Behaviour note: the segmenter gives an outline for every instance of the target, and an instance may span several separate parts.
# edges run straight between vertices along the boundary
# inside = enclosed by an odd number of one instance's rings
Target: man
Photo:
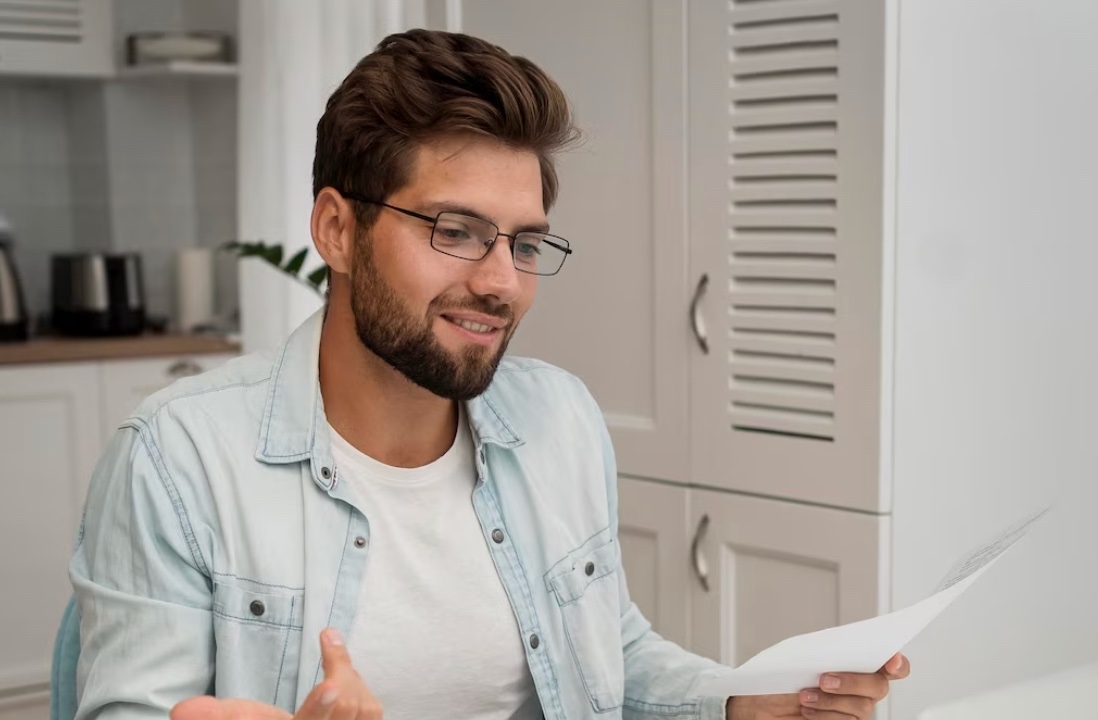
[[[561,89],[532,63],[467,35],[414,31],[390,37],[356,67],[332,96],[318,126],[311,233],[331,272],[329,303],[275,354],[248,356],[152,396],[121,428],[95,473],[71,572],[81,613],[80,718],[171,717],[175,720],[269,719],[338,720],[469,718],[695,717],[764,720],[783,717],[864,718],[908,667],[900,655],[878,674],[840,676],[800,695],[735,699],[698,697],[696,683],[727,670],[659,638],[629,600],[617,543],[616,469],[608,434],[597,406],[579,380],[539,361],[503,357],[507,344],[533,301],[539,277],[557,273],[572,250],[566,240],[549,234],[546,215],[558,192],[552,156],[576,134]]]

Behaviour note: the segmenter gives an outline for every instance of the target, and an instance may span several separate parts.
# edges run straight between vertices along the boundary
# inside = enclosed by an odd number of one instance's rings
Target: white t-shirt
[[[358,495],[370,526],[370,549],[360,602],[347,645],[355,667],[382,705],[386,720],[452,720],[457,717],[481,720],[529,720],[542,717],[516,621],[482,533],[471,499],[476,477],[471,434],[462,411],[454,444],[446,454],[427,466],[411,469],[389,467],[358,451],[332,429],[333,451],[340,478]]]

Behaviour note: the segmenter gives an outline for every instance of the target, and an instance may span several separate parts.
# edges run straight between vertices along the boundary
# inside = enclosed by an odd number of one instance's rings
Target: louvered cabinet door
[[[882,216],[885,21],[883,3],[828,0],[756,0],[715,3],[700,1],[691,4],[689,74],[691,276],[699,285],[693,320],[698,337],[692,360],[692,480],[703,485],[874,511],[886,510],[887,500],[878,489],[881,342]]]
[[[106,77],[113,73],[113,0],[0,0],[0,74],[73,77]]]

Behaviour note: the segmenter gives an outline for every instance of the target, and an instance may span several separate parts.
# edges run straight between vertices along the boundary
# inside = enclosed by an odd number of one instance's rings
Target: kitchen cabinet
[[[622,558],[631,598],[660,635],[683,646],[689,642],[689,598],[684,589],[690,585],[687,540],[688,491],[682,487],[620,476],[618,483],[619,503],[619,536]]]
[[[88,480],[102,446],[100,430],[100,390],[98,369],[95,363],[75,363],[62,366],[0,368],[0,455],[4,460],[0,508],[0,565],[3,569],[6,592],[0,598],[0,694],[0,716],[46,717],[49,699],[40,695],[48,685],[53,640],[59,618],[71,592],[67,572],[74,534],[80,518]]]
[[[543,66],[567,91],[586,136],[581,147],[559,157],[560,201],[550,216],[554,232],[570,240],[575,251],[558,276],[542,279],[537,303],[511,344],[512,353],[537,357],[569,369],[587,382],[603,410],[625,475],[685,482],[689,481],[688,329],[685,323],[690,288],[686,276],[687,225],[686,206],[686,2],[662,0],[622,3],[575,0],[550,4],[506,4],[490,0],[470,0],[461,4],[461,26]]]
[[[1098,163],[1098,96],[1085,92],[1098,51],[1081,30],[1098,22],[1098,4],[1075,0],[1018,11],[991,0],[857,3],[822,0],[635,2],[504,3],[464,0],[460,25],[542,65],[568,92],[587,141],[559,162],[561,197],[551,222],[576,250],[561,274],[541,283],[537,305],[512,344],[512,351],[560,364],[585,380],[605,412],[621,470],[623,556],[638,602],[661,626],[682,627],[652,584],[656,573],[677,578],[679,599],[688,601],[689,646],[732,663],[785,636],[910,605],[929,593],[959,554],[1028,511],[1055,500],[1064,518],[1031,536],[913,643],[914,677],[897,685],[878,719],[910,720],[926,706],[1089,658],[1098,635],[1089,609],[1098,603],[1098,579],[1069,569],[1087,566],[1098,529],[1085,512],[1096,505],[1093,407],[1098,406],[1098,345],[1093,336],[1098,246],[1089,240]],[[696,546],[711,588],[700,592],[689,547],[703,516],[709,521]],[[674,541],[651,529],[677,520],[685,503],[692,525]],[[674,570],[656,562],[660,542],[688,547]]]
[[[95,464],[113,431],[145,396],[179,377],[208,370],[231,358],[232,354],[214,354],[131,360],[109,360],[0,367],[0,457],[4,458],[3,483],[0,492],[0,560],[6,591],[0,601],[0,720],[43,720],[48,717],[49,674],[54,636],[71,589],[67,573],[73,539],[80,520],[85,494]]]
[[[620,538],[624,568],[632,597],[658,633],[704,656],[735,666],[786,637],[878,615],[879,583],[883,580],[877,560],[878,548],[889,543],[889,518],[625,477],[619,479]],[[802,541],[807,534],[815,539],[811,544]]]
[[[889,518],[729,493],[689,489],[691,526],[694,530],[693,563],[700,570],[689,592],[691,600],[691,649],[726,664],[739,665],[762,650],[787,637],[878,615],[881,571],[878,561],[878,550],[888,542]]]
[[[113,0],[7,0],[0,3],[0,75],[59,77],[107,77],[114,73],[114,31]]]

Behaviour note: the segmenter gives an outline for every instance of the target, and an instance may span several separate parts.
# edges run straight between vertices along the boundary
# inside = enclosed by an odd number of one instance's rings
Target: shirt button
[[[331,478],[332,473],[330,468],[325,466],[321,468],[321,476],[326,480]]]
[[[540,640],[537,634],[532,634],[529,639],[529,644],[531,648],[536,650],[540,644]]]
[[[265,607],[264,603],[258,600],[253,600],[250,604],[250,610],[253,615],[257,616],[262,616],[265,612]]]
[[[499,529],[494,529],[491,535],[492,538],[495,543],[500,544],[504,541],[504,533]]]
[[[593,562],[588,562],[585,567],[585,574],[588,576],[592,576],[594,572],[595,567]]]
[[[354,543],[355,547],[360,549],[366,546],[366,538],[362,536],[355,537]]]
[[[483,449],[483,448],[479,450],[479,459],[481,464],[485,464],[485,453]]]

